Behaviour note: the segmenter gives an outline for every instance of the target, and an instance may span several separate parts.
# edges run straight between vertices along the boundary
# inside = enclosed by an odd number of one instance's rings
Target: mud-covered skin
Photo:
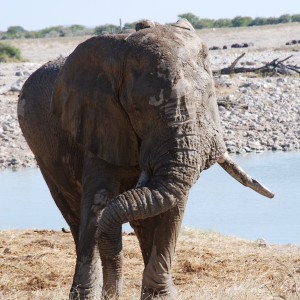
[[[215,163],[225,150],[219,119],[207,49],[190,25],[181,21],[177,26],[162,26],[152,22],[142,25],[143,29],[129,35],[94,37],[79,45],[65,62],[59,61],[44,66],[29,78],[21,93],[19,105],[20,124],[27,142],[37,158],[46,181],[58,206],[71,228],[77,246],[77,261],[72,290],[73,295],[82,299],[97,299],[101,292],[99,286],[103,285],[102,297],[107,298],[120,295],[122,286],[122,248],[121,227],[122,223],[131,222],[139,240],[145,265],[142,283],[142,299],[151,299],[160,296],[171,299],[175,299],[175,291],[171,276],[172,261],[175,250],[176,242],[190,188],[195,183],[201,171]],[[143,176],[137,181],[141,171]]]

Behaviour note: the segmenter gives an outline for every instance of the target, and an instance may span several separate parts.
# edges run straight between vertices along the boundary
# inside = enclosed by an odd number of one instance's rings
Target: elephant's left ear
[[[112,45],[117,43],[116,41],[101,39],[96,39],[87,43],[73,52],[67,60],[58,77],[55,83],[52,98],[52,112],[59,117],[62,127],[76,143],[80,144],[87,150],[109,163],[121,166],[134,166],[138,165],[138,140],[126,113],[118,101],[117,94],[120,79],[117,67],[120,64],[116,58],[115,62],[111,59]]]

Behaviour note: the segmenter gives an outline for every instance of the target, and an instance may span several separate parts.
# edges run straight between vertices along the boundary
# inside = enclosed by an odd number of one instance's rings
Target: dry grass
[[[174,281],[178,290],[178,299],[195,299],[199,300],[218,299],[245,299],[249,300],[268,299],[300,299],[300,248],[291,245],[283,246],[246,241],[231,237],[227,237],[214,233],[189,230],[184,230],[181,234],[174,262],[173,273]],[[69,288],[71,284],[75,259],[74,248],[71,235],[60,232],[48,231],[0,231],[0,299],[6,300],[27,299],[52,300],[67,299]],[[123,299],[138,299],[140,292],[140,288],[142,269],[142,260],[136,237],[131,235],[124,235],[124,270],[125,282]]]

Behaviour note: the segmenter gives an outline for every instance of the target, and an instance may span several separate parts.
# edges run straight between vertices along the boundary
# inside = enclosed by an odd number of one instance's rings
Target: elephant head
[[[144,28],[130,35],[117,35],[94,37],[83,43],[69,56],[56,81],[52,98],[52,111],[59,116],[63,129],[80,145],[88,152],[112,165],[125,166],[138,166],[141,172],[141,176],[137,186],[115,197],[104,210],[99,221],[100,252],[104,255],[112,255],[121,250],[112,244],[114,228],[125,222],[147,219],[164,213],[177,206],[183,208],[190,189],[202,171],[217,162],[242,183],[272,198],[270,192],[246,174],[227,156],[221,127],[207,48],[189,23],[182,21],[172,26],[162,26],[155,23],[140,28]]]

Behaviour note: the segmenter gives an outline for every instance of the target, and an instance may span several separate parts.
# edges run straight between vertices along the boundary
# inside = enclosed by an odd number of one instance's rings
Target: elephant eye
[[[134,105],[133,109],[134,107],[134,112],[138,114],[141,114],[142,112],[142,110],[140,106],[136,105]]]

